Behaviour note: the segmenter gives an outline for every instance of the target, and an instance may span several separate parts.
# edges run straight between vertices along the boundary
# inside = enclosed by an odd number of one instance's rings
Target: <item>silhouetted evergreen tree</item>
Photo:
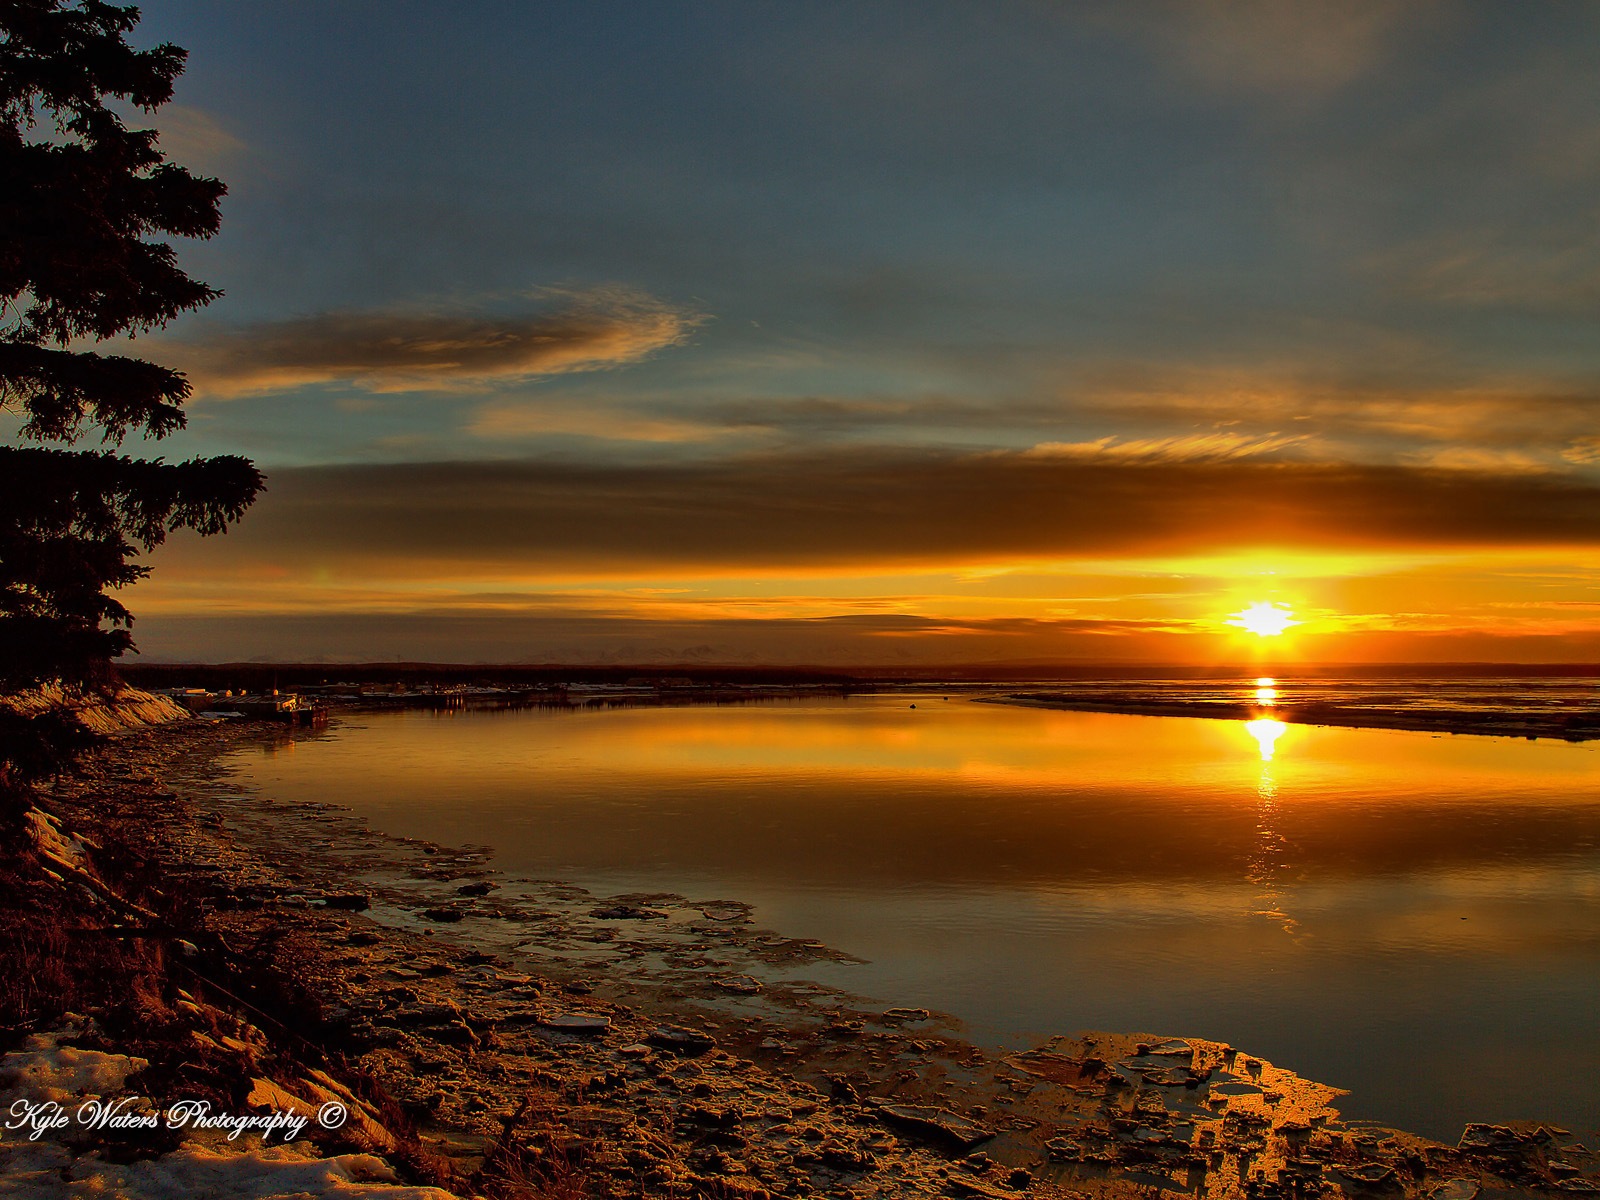
[[[135,557],[180,527],[213,534],[241,516],[263,485],[251,462],[232,456],[173,463],[119,453],[129,434],[156,440],[182,427],[189,385],[182,375],[155,364],[85,348],[97,342],[149,331],[219,295],[178,268],[173,248],[158,235],[206,238],[217,232],[223,184],[165,161],[153,131],[129,128],[109,103],[149,113],[168,100],[187,53],[169,44],[139,51],[126,42],[139,10],[88,0],[0,0],[0,406],[21,421],[17,445],[0,446],[0,692],[12,693],[55,682],[83,688],[105,681],[111,660],[130,647],[131,614],[110,593],[148,573]],[[0,787],[53,768],[76,740],[62,721],[6,717],[0,721]],[[63,449],[97,433],[100,449]]]

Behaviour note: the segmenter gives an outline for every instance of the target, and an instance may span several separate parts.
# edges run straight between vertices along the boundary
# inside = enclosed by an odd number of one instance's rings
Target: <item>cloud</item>
[[[1547,461],[1529,454],[1511,450],[1494,450],[1471,447],[1449,447],[1415,456],[1415,461],[1422,465],[1437,469],[1506,475],[1548,473],[1552,468]]]
[[[685,340],[704,317],[628,289],[609,289],[584,293],[545,293],[562,302],[554,308],[509,315],[409,312],[338,312],[219,331],[196,341],[163,343],[174,365],[187,372],[201,395],[219,397],[323,383],[347,383],[374,391],[451,390],[501,380],[601,369],[632,362]]]
[[[674,444],[702,442],[729,435],[731,428],[668,416],[650,415],[598,406],[582,408],[548,404],[520,404],[496,403],[480,407],[467,427],[467,431],[477,437],[492,441],[515,440],[553,436],[579,436],[600,439]]]
[[[273,471],[266,496],[226,540],[173,548],[207,574],[271,562],[358,579],[505,578],[518,572],[544,577],[637,578],[667,571],[670,578],[793,570],[856,572],[1032,561],[1112,560],[1223,553],[1256,546],[1296,550],[1459,550],[1465,548],[1600,545],[1600,487],[1571,477],[1411,466],[1371,466],[1260,459],[1163,461],[986,454],[968,456],[861,450],[824,455],[765,456],[713,463],[610,466],[506,461],[328,467]]]
[[[1586,465],[1600,462],[1600,436],[1591,435],[1574,439],[1562,453],[1563,458],[1575,464]]]
[[[1531,455],[1546,451],[1552,463],[1593,428],[1600,415],[1600,388],[1562,385],[1558,380],[1479,379],[1465,385],[1309,371],[1191,367],[1168,369],[1113,368],[1086,379],[1076,402],[1081,416],[1151,425],[1208,423],[1243,437],[1272,438],[1285,425],[1324,442],[1322,449],[1369,459],[1402,460],[1417,447],[1518,451]]]
[[[1571,216],[1520,225],[1502,221],[1491,227],[1455,230],[1424,236],[1368,257],[1363,266],[1401,295],[1453,305],[1550,313],[1589,313],[1600,296],[1600,233],[1596,232],[1597,213],[1590,208]]]
[[[1200,81],[1220,91],[1299,93],[1329,92],[1350,83],[1387,58],[1398,35],[1434,7],[1425,0],[1341,0],[1337,3],[1300,3],[1293,0],[1163,0],[1142,4],[1119,1],[1105,10],[1104,19],[1147,40]]]
[[[1113,436],[1075,443],[1053,442],[1041,443],[1024,452],[1026,457],[1123,460],[1155,463],[1168,462],[1218,462],[1258,456],[1301,445],[1308,441],[1307,435],[1287,436],[1275,433],[1259,436],[1229,432],[1214,432],[1167,437],[1121,440]]]
[[[159,146],[169,159],[201,174],[226,174],[232,171],[247,147],[245,142],[231,132],[213,115],[201,109],[170,102],[161,108],[155,118],[159,133]],[[134,118],[133,123],[138,124],[142,118]]]

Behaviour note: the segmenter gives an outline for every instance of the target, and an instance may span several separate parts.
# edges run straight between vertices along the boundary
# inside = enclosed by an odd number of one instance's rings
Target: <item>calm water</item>
[[[1052,1033],[1105,1028],[1224,1039],[1310,1077],[1353,1090],[1342,1111],[1453,1140],[1466,1120],[1550,1118],[1590,1137],[1600,1123],[1600,794],[1596,745],[1049,711],[923,694],[717,707],[360,716],[324,737],[235,758],[246,782],[280,799],[339,801],[390,833],[495,846],[497,866],[514,873],[564,877],[599,891],[656,890],[756,902],[758,922],[796,936],[815,936],[870,962],[807,967],[805,975],[882,1001],[954,1012],[980,1042],[1013,1046]]]

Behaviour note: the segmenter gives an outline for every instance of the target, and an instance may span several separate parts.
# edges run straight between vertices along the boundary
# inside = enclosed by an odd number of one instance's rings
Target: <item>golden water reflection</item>
[[[982,704],[917,695],[880,697],[743,707],[619,710],[588,714],[385,715],[252,763],[246,779],[283,801],[332,799],[356,806],[385,829],[446,842],[487,841],[518,869],[558,871],[593,863],[622,874],[681,868],[746,879],[871,880],[878,886],[1019,883],[1059,886],[1116,880],[1240,879],[1257,842],[1250,808],[1269,791],[1302,873],[1346,878],[1567,857],[1600,844],[1594,746],[1291,725],[1265,717],[1251,722],[1140,717]]]
[[[1278,698],[1278,693],[1275,679],[1271,677],[1257,677],[1254,696],[1257,703],[1268,707],[1274,706]]]
[[[1184,719],[1042,709],[902,694],[728,707],[359,716],[279,753],[244,750],[230,760],[238,781],[279,802],[336,804],[389,833],[452,844],[488,843],[507,878],[567,879],[606,895],[640,890],[753,901],[766,928],[821,939],[864,961],[808,967],[809,977],[862,995],[953,1012],[996,1041],[1089,1027],[1169,1030],[1230,1040],[1353,1091],[1350,1113],[1454,1139],[1465,1121],[1531,1116],[1589,1128],[1600,1050],[1593,1036],[1593,982],[1600,968],[1600,745],[1323,727],[1274,721]],[[1269,685],[1244,676],[1228,683],[1234,699]]]

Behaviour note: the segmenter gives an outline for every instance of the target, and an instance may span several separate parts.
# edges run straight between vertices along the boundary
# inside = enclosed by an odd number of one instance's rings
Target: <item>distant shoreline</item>
[[[842,667],[803,664],[770,665],[695,663],[578,664],[570,663],[331,662],[161,663],[142,661],[118,664],[118,672],[133,685],[145,688],[198,685],[251,690],[329,685],[339,682],[451,685],[549,686],[561,684],[625,684],[634,679],[686,681],[698,686],[837,686],[862,691],[901,686],[980,685],[1026,688],[1065,682],[1186,680],[1194,682],[1244,680],[1270,674],[1281,679],[1341,679],[1600,678],[1600,663],[1511,663],[1477,662],[1364,664],[1337,663],[1235,663],[1226,666],[1115,662],[1048,663],[1028,662],[910,666],[873,665]]]
[[[1464,711],[1436,712],[1391,708],[1368,708],[1325,703],[1280,703],[1271,706],[1224,700],[1156,700],[1102,693],[1081,696],[1060,692],[1026,692],[976,698],[981,702],[1077,711],[1116,713],[1139,716],[1182,717],[1240,721],[1265,720],[1332,727],[1381,729],[1583,742],[1600,738],[1600,710],[1553,712]]]

